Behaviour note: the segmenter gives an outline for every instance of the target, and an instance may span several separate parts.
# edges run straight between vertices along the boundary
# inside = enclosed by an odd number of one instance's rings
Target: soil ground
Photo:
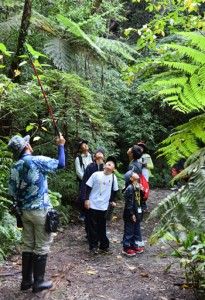
[[[55,238],[49,256],[46,272],[46,279],[52,279],[54,283],[53,288],[49,290],[34,294],[30,290],[22,293],[19,289],[21,278],[21,257],[20,253],[12,256],[0,269],[0,300],[38,300],[36,299],[61,300],[99,300],[103,299],[112,300],[175,300],[184,299],[188,300],[197,299],[193,290],[181,288],[184,281],[184,277],[177,263],[167,273],[163,272],[173,259],[169,256],[170,248],[166,245],[149,246],[149,238],[157,220],[147,220],[148,214],[146,214],[142,225],[142,232],[145,243],[144,253],[131,258],[126,257],[121,254],[122,246],[123,221],[122,219],[122,204],[115,209],[115,218],[110,223],[107,230],[113,252],[113,255],[99,254],[95,256],[90,254],[86,240],[83,224],[78,222],[74,212],[69,228],[58,234]],[[156,190],[151,191],[150,197],[148,203],[151,210],[171,191],[167,190]]]

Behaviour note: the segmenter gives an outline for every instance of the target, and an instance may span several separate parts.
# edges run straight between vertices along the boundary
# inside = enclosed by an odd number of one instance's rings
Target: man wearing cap
[[[118,184],[116,176],[113,173],[117,165],[116,160],[113,156],[109,156],[104,167],[104,171],[101,171],[93,173],[86,183],[87,188],[86,193],[85,208],[88,209],[89,223],[88,229],[89,233],[89,245],[91,253],[96,254],[100,252],[107,254],[113,254],[109,247],[109,240],[106,234],[106,221],[105,216],[108,208],[109,202],[112,206],[116,206],[115,200],[116,194],[118,190]]]
[[[44,282],[44,277],[47,258],[51,243],[53,239],[52,234],[45,231],[45,224],[47,212],[52,206],[48,194],[47,173],[54,173],[59,169],[65,167],[65,155],[64,148],[65,140],[62,136],[58,137],[56,141],[58,146],[58,159],[54,159],[44,156],[32,156],[33,150],[30,144],[30,136],[22,137],[16,135],[8,142],[8,149],[13,153],[14,158],[18,160],[10,169],[9,184],[9,194],[12,198],[14,203],[20,208],[22,214],[21,217],[23,225],[22,237],[23,241],[22,260],[22,275],[21,290],[26,290],[33,287],[33,292],[38,292],[52,287],[52,281]]]
[[[80,155],[77,156],[75,160],[75,168],[77,177],[79,184],[79,190],[81,193],[81,186],[84,173],[88,165],[93,162],[91,154],[90,155],[89,150],[88,141],[83,139],[78,144],[78,150],[80,151]],[[82,204],[81,199],[81,195],[79,195],[80,212],[79,221],[84,221],[85,219],[84,207]]]

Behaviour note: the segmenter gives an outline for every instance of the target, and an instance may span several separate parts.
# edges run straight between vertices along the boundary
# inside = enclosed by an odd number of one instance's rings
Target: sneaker
[[[144,241],[138,241],[134,242],[139,246],[137,247],[144,247],[145,246]]]
[[[138,247],[133,247],[133,251],[136,253],[143,253],[144,251],[144,250]]]
[[[93,248],[91,249],[90,250],[91,254],[96,255],[100,252],[99,251],[98,248]]]
[[[122,253],[123,254],[129,257],[136,256],[136,254],[134,250],[126,248],[123,248]]]
[[[113,254],[113,251],[109,248],[105,248],[107,249],[99,249],[99,252],[106,254],[110,254],[108,255]]]
[[[85,216],[81,215],[81,217],[80,215],[78,219],[80,222],[84,222],[85,220]]]
[[[175,191],[176,191],[180,188],[176,185],[175,185],[171,188],[170,189],[170,190]]]

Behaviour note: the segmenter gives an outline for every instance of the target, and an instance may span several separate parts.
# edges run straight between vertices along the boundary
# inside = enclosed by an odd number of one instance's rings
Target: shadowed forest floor
[[[123,206],[119,204],[115,211],[115,218],[109,225],[107,230],[110,241],[110,245],[113,250],[113,255],[109,255],[101,254],[94,256],[90,254],[86,240],[83,225],[77,221],[74,215],[69,228],[58,234],[54,240],[49,257],[46,272],[46,279],[52,279],[54,283],[53,289],[34,294],[30,290],[22,293],[19,289],[21,278],[21,254],[13,255],[0,269],[0,300],[31,300],[43,299],[54,300],[84,300],[88,299],[93,300],[99,300],[103,299],[112,300],[173,300],[184,299],[188,300],[197,299],[194,294],[193,290],[180,288],[184,281],[184,277],[177,264],[174,264],[167,274],[163,272],[173,259],[168,255],[171,250],[167,245],[149,245],[149,236],[158,220],[151,220],[147,221],[148,214],[146,214],[142,225],[142,232],[145,243],[144,253],[131,258],[121,255],[122,245],[123,226],[122,213]],[[151,191],[150,197],[148,201],[149,208],[152,209],[156,206],[158,202],[171,192],[167,190],[156,189]]]

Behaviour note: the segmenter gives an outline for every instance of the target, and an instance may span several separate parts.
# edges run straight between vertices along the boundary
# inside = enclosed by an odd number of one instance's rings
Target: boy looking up
[[[106,234],[106,221],[105,217],[108,206],[110,201],[112,206],[116,206],[115,199],[116,194],[118,190],[118,184],[116,176],[113,173],[116,167],[116,159],[111,156],[107,158],[106,163],[104,167],[104,171],[94,172],[89,179],[86,184],[87,186],[86,193],[85,208],[88,209],[88,225],[89,239],[90,251],[94,254],[98,254],[99,251],[108,254],[113,254],[109,246],[109,240]]]
[[[94,158],[94,162],[90,163],[85,170],[82,180],[81,187],[81,199],[83,206],[84,207],[84,205],[86,198],[86,191],[87,187],[86,183],[92,174],[98,171],[103,171],[104,169],[104,158],[105,150],[101,147],[100,147],[95,151]],[[85,225],[86,237],[88,240],[89,242],[88,225],[88,210],[84,208],[84,212],[85,210],[85,221],[84,219]]]

